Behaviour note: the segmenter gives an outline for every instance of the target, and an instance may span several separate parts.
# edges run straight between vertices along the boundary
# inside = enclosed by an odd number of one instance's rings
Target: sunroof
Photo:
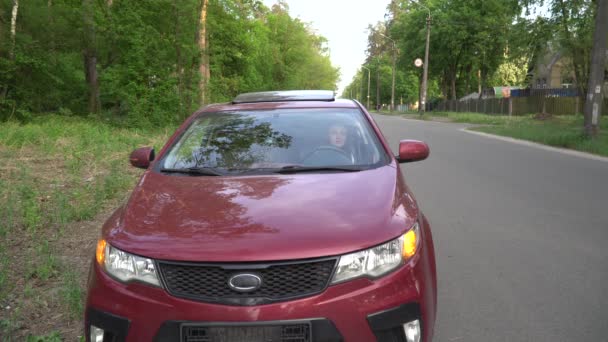
[[[335,99],[333,90],[295,90],[293,91],[279,91],[257,92],[247,93],[241,94],[235,97],[232,103],[236,104],[245,103],[268,102],[300,101],[334,101]]]

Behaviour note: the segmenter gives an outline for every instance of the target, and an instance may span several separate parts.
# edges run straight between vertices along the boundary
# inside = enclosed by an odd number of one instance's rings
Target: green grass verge
[[[25,317],[32,317],[32,311],[39,311],[35,316],[44,316],[47,311],[58,317],[55,327],[82,319],[85,272],[79,272],[86,266],[72,264],[82,259],[73,248],[68,247],[75,234],[88,237],[92,234],[72,230],[70,234],[64,234],[72,222],[91,219],[103,209],[105,204],[123,198],[142,172],[130,166],[128,160],[129,153],[135,148],[145,146],[160,148],[175,128],[173,124],[165,129],[148,130],[120,128],[98,120],[48,115],[38,117],[26,124],[7,122],[0,123],[0,218],[0,305],[12,308],[4,311],[0,324],[0,336],[15,340],[40,341],[73,340],[75,336],[60,336],[58,332],[29,329],[31,324]],[[28,330],[29,336],[19,335]]]
[[[383,115],[395,115],[410,119],[431,120],[449,122],[477,124],[485,126],[469,128],[472,130],[525,140],[531,141],[552,146],[572,149],[601,155],[608,156],[608,117],[604,116],[600,121],[600,135],[594,139],[588,139],[582,134],[583,126],[583,118],[579,116],[555,116],[542,120],[536,119],[533,115],[519,116],[490,115],[478,113],[441,112],[427,112],[422,118],[416,113],[398,113],[382,112]]]
[[[562,117],[553,118],[546,120],[535,120],[531,118],[504,124],[471,128],[474,130],[504,136],[536,142],[552,146],[572,149],[601,155],[608,156],[608,123],[605,117],[600,124],[600,133],[598,137],[594,139],[587,138],[582,134],[583,124],[583,119],[580,117]]]
[[[384,115],[411,115],[418,114],[418,112],[416,111],[410,110],[412,111],[404,111],[406,112],[398,111],[383,110],[379,111],[372,111],[372,113],[378,113]]]
[[[447,119],[452,122],[462,123],[466,123],[490,125],[500,125],[511,124],[517,122],[523,122],[531,119],[531,116],[511,116],[491,115],[476,113],[466,113],[444,112],[431,112],[426,114],[431,118],[443,118]]]
[[[489,115],[477,113],[467,113],[445,112],[427,112],[421,117],[418,112],[395,112],[383,111],[379,114],[386,115],[401,116],[409,119],[428,120],[447,121],[461,123],[484,124],[498,125],[513,122],[525,120],[529,116],[514,116],[512,117],[496,115]]]

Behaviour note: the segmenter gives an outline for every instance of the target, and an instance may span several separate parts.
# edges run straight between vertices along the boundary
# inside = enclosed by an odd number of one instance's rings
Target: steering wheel
[[[317,166],[326,165],[348,165],[353,164],[350,155],[345,151],[335,146],[331,145],[323,145],[316,148],[302,159],[302,164],[307,165],[313,165]]]

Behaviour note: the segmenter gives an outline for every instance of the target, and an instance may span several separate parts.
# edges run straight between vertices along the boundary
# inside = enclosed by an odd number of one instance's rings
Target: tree
[[[209,55],[208,49],[207,28],[207,20],[208,0],[202,0],[200,15],[200,29],[198,45],[199,49],[201,53],[201,57],[199,69],[199,76],[200,78],[199,83],[200,101],[200,105],[204,105],[206,100],[207,84],[210,78]]]
[[[549,41],[554,41],[572,62],[572,67],[575,78],[575,82],[581,94],[586,93],[591,56],[592,42],[592,33],[597,0],[521,0],[521,5],[528,9],[533,6],[546,4],[550,9],[550,18],[537,20],[537,24],[543,29],[550,32],[546,40],[540,40],[540,44],[545,44]]]
[[[316,34],[310,25],[290,16],[286,2],[281,2],[271,10],[257,0],[157,0],[151,1],[113,0],[30,0],[26,2],[14,0],[0,0],[0,25],[0,48],[0,120],[13,119],[25,120],[39,113],[54,112],[82,115],[92,113],[129,125],[163,125],[170,121],[180,121],[203,103],[227,101],[240,92],[279,89],[319,88],[334,89],[340,71],[331,65],[326,39]],[[11,37],[11,15],[15,34]]]
[[[597,15],[595,21],[594,41],[588,88],[588,93],[585,105],[584,133],[589,137],[596,137],[599,133],[599,121],[602,111],[603,100],[602,89],[604,85],[606,70],[606,56],[608,53],[607,46],[608,34],[608,0],[598,0],[597,7]]]
[[[13,5],[11,17],[11,50],[10,55],[11,59],[14,59],[15,47],[16,28],[17,20],[19,5],[19,0],[13,0]]]
[[[429,66],[429,99],[439,97],[455,99],[470,92],[476,85],[489,86],[496,80],[495,76],[520,80],[522,72],[513,70],[507,62],[512,57],[507,52],[514,22],[521,11],[521,6],[517,0],[430,0],[423,3],[430,8],[433,19],[433,29],[431,33],[431,50]],[[384,56],[390,49],[389,43],[378,32],[394,38],[399,49],[396,78],[396,89],[407,89],[407,99],[413,103],[412,92],[419,93],[422,74],[412,65],[415,59],[424,57],[426,34],[426,19],[428,15],[426,9],[408,0],[392,0],[388,6],[385,21],[370,27],[368,36],[367,63],[378,56]],[[501,69],[497,75],[496,69]],[[436,91],[440,89],[441,94]]]
[[[11,43],[10,49],[9,56],[10,61],[14,63],[15,53],[15,48],[16,30],[17,20],[19,5],[19,0],[13,0],[11,15],[11,23],[10,27]],[[9,87],[8,83],[0,89],[0,99],[4,99],[6,97]]]
[[[489,81],[490,84],[502,86],[521,86],[525,87],[527,71],[528,71],[528,61],[524,58],[516,59],[512,59],[507,57],[503,63],[499,66],[491,77]]]
[[[97,69],[97,59],[96,40],[96,36],[94,18],[94,9],[92,0],[83,0],[82,4],[85,33],[84,42],[84,50],[83,54],[84,62],[84,71],[89,93],[88,102],[88,111],[91,113],[98,113],[101,108],[100,98],[99,79]]]

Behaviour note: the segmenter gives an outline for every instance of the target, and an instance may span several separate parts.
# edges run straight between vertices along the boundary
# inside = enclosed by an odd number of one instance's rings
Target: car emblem
[[[229,278],[228,283],[229,287],[233,290],[239,292],[251,292],[256,290],[260,288],[262,284],[262,279],[258,275],[247,273],[240,273],[233,276]]]

